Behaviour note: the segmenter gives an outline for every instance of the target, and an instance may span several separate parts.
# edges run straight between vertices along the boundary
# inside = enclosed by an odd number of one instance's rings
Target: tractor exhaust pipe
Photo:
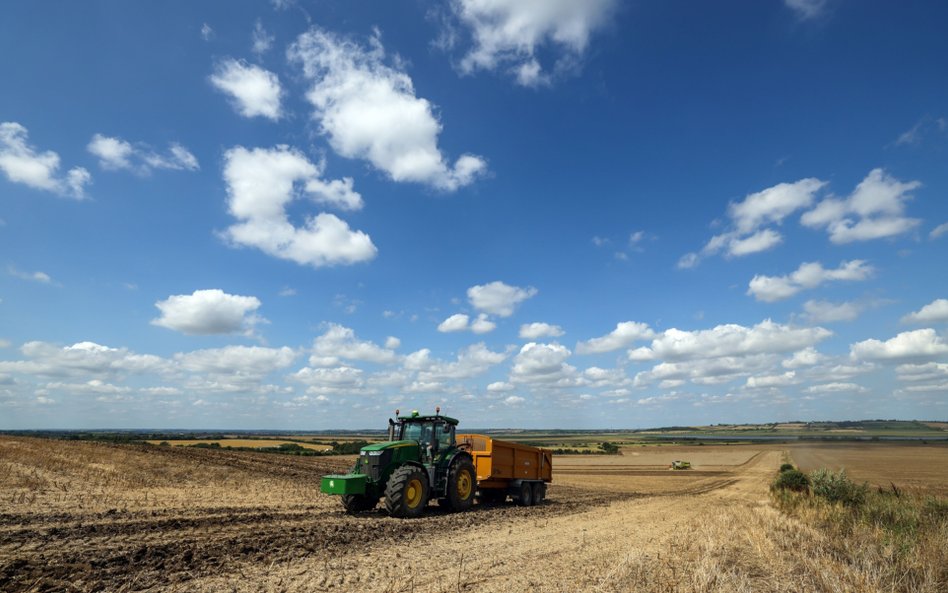
[[[391,418],[387,421],[389,422],[388,433],[388,441],[395,441],[395,422]]]

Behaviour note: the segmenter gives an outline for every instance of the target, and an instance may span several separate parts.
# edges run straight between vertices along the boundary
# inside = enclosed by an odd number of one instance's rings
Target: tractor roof
[[[455,426],[459,424],[459,420],[457,419],[442,415],[418,415],[415,413],[409,415],[398,416],[397,419],[401,421],[445,421]]]

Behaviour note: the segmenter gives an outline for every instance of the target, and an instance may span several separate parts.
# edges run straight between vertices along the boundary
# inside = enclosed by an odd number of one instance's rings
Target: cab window
[[[443,449],[451,446],[454,442],[453,426],[446,423],[441,424],[437,424],[435,428],[435,436],[438,442],[439,448]]]

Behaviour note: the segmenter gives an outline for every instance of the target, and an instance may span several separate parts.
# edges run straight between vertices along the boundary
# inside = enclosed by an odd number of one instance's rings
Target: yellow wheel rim
[[[405,493],[405,502],[408,507],[413,509],[418,507],[421,502],[423,495],[423,486],[420,479],[415,478],[409,481]]]
[[[473,489],[473,481],[470,474],[467,470],[462,470],[459,474],[457,480],[457,490],[459,497],[463,500],[468,499],[472,493]]]

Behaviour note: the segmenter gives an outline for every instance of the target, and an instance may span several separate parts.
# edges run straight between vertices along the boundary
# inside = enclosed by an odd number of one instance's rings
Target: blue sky
[[[21,2],[7,7],[0,39],[0,428],[152,427],[314,429],[381,426],[395,408],[442,409],[473,426],[590,428],[845,418],[948,419],[948,37],[948,7],[939,3],[782,0],[735,2],[590,1],[314,2],[283,0],[236,3]]]

